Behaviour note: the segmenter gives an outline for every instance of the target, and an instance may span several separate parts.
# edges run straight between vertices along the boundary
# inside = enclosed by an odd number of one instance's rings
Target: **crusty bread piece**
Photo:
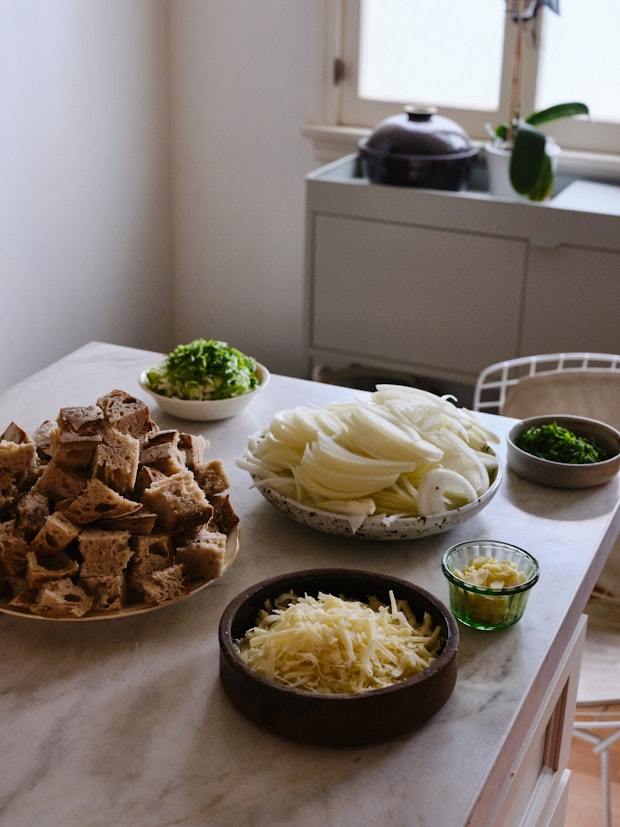
[[[209,440],[201,434],[195,435],[194,434],[180,433],[178,445],[179,449],[183,452],[185,460],[185,464],[188,468],[193,469],[198,465],[203,464],[205,451],[210,445]]]
[[[112,427],[106,430],[102,441],[96,448],[93,461],[93,476],[97,478],[122,495],[129,496],[133,491],[138,470],[140,454],[140,444],[138,439],[129,434],[125,434]]]
[[[24,430],[12,421],[0,437],[0,480],[10,479],[15,486],[24,489],[30,487],[36,478],[40,464],[35,443]],[[1,487],[6,490],[4,483]]]
[[[180,434],[178,430],[171,429],[153,431],[143,439],[140,455],[140,465],[150,466],[157,469],[167,475],[178,473],[186,468],[184,451],[179,448]]]
[[[55,618],[80,618],[88,613],[92,605],[93,599],[78,585],[68,578],[63,578],[58,580],[47,582],[40,588],[34,602],[28,607],[33,614]]]
[[[139,440],[157,427],[151,419],[149,408],[146,404],[123,390],[116,389],[97,399],[97,404],[102,411],[106,422],[122,433],[129,434]]]
[[[58,427],[61,432],[74,434],[83,437],[100,436],[105,424],[103,412],[98,405],[91,405],[87,406],[74,406],[61,408],[56,420]]]
[[[181,564],[175,564],[165,569],[156,571],[141,578],[139,583],[145,604],[161,604],[184,597],[191,590],[186,582],[184,568]]]
[[[239,518],[232,506],[228,495],[221,494],[209,497],[209,500],[213,508],[213,515],[209,526],[224,534],[228,535],[233,528],[239,523]]]
[[[219,532],[213,531],[203,526],[187,538],[183,545],[178,547],[175,552],[175,560],[184,565],[187,573],[191,580],[209,581],[220,577],[223,571],[223,566],[226,549],[227,536]]]
[[[79,528],[66,515],[61,512],[54,512],[45,518],[43,525],[31,542],[32,549],[43,554],[55,554],[66,549],[70,544],[79,535]]]
[[[161,533],[148,536],[136,536],[131,539],[131,544],[134,554],[131,565],[132,576],[139,577],[167,568],[174,562],[174,546],[170,534]]]
[[[52,456],[52,450],[51,445],[53,435],[59,430],[57,423],[50,420],[45,420],[32,434],[32,439],[35,444],[39,458],[44,462],[48,462]]]
[[[3,439],[0,442],[0,470],[3,474],[3,479],[12,481],[17,486],[23,486],[28,479],[34,480],[34,476],[36,472],[36,445],[31,441],[19,443]]]
[[[5,469],[0,468],[0,491],[4,496],[6,498],[16,498],[19,492],[18,486],[15,482],[15,478],[11,472]]]
[[[159,523],[164,531],[173,532],[188,530],[193,527],[207,523],[211,517],[213,510],[204,493],[200,488],[189,468],[160,480],[153,482],[151,486],[145,490],[142,496],[142,502],[150,510],[158,515]]]
[[[118,612],[127,606],[127,582],[124,574],[105,577],[78,577],[77,583],[92,599],[92,604],[89,610],[91,614]]]
[[[24,535],[18,531],[15,517],[0,524],[0,574],[11,576],[21,576],[25,575],[29,545]]]
[[[90,478],[83,491],[67,506],[65,513],[68,518],[80,525],[84,525],[95,522],[100,519],[121,516],[136,511],[139,507],[139,503],[124,497],[101,481],[95,478]]]
[[[59,467],[53,458],[44,466],[41,474],[30,491],[46,495],[52,504],[67,500],[72,500],[78,496],[86,486],[87,480],[84,476],[67,471]]]
[[[205,463],[201,463],[195,466],[194,473],[197,482],[207,496],[222,493],[228,489],[230,484],[229,480],[225,471],[222,459],[217,458]]]
[[[101,434],[82,435],[59,429],[50,434],[50,445],[54,461],[56,465],[70,472],[88,472],[96,449],[101,441]]]
[[[56,554],[41,554],[34,550],[29,550],[27,556],[26,581],[30,587],[37,588],[48,581],[74,577],[79,571],[79,564],[64,552]]]
[[[157,518],[157,515],[147,510],[143,505],[139,505],[137,510],[121,516],[97,521],[96,526],[102,529],[116,531],[128,531],[133,535],[149,535],[153,532]]]
[[[14,422],[11,422],[0,436],[0,440],[12,442],[19,444],[24,444],[32,442],[30,436],[18,425]]]
[[[103,411],[96,405],[76,406],[61,408],[56,419],[58,429],[50,432],[50,445],[55,462],[60,467],[66,470],[82,470],[88,467],[92,459],[96,445],[100,442],[104,424]]]
[[[79,534],[78,543],[82,561],[80,568],[80,576],[86,578],[106,578],[123,574],[133,554],[132,550],[129,544],[130,536],[129,532],[119,531],[112,532],[99,529],[85,529]]]
[[[16,503],[17,525],[19,529],[28,539],[32,539],[36,533],[40,530],[50,512],[50,507],[49,498],[44,494],[28,491],[17,499]]]
[[[153,467],[147,465],[140,467],[137,476],[133,495],[136,500],[142,500],[142,496],[145,490],[152,485],[155,481],[164,479],[168,476],[161,471]]]
[[[19,609],[24,609],[29,611],[30,607],[37,597],[38,589],[30,587],[24,577],[12,577],[7,579],[6,584],[9,590],[10,597],[9,606]]]

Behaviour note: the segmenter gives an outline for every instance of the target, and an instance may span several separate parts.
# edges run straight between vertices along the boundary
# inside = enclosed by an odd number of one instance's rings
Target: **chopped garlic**
[[[526,580],[526,573],[519,571],[515,562],[508,560],[497,561],[494,557],[475,556],[462,570],[454,570],[455,576],[467,583],[481,587],[499,590],[505,588],[520,585]]]
[[[313,596],[298,597],[291,593],[281,595],[273,606],[268,603],[257,620],[257,625],[248,631],[238,645],[241,656],[248,666],[278,684],[324,694],[355,693],[388,686],[424,671],[436,658],[443,643],[438,625],[434,625],[429,614],[425,613],[422,625],[418,624],[406,601],[396,601],[391,591],[389,608],[372,597],[368,604],[323,593]]]

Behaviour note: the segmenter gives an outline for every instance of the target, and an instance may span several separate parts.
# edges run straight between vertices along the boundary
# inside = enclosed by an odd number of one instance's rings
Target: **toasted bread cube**
[[[213,510],[205,495],[194,478],[192,472],[187,469],[186,470],[160,480],[153,482],[151,486],[145,490],[142,496],[142,502],[150,510],[156,513],[163,530],[169,532],[176,532],[189,529],[195,526],[207,523],[211,516]]]
[[[119,531],[114,532],[97,529],[86,529],[81,532],[78,539],[79,549],[82,556],[82,562],[80,568],[80,576],[84,578],[104,578],[123,574],[134,552],[129,545],[130,536],[129,532]]]
[[[26,581],[30,587],[39,587],[50,580],[58,580],[75,576],[79,570],[79,564],[64,552],[56,554],[42,554],[31,549],[27,554]]]
[[[96,478],[90,478],[84,489],[65,509],[65,513],[68,518],[80,525],[84,525],[95,522],[100,519],[120,516],[136,511],[140,507],[139,503],[124,497]]]
[[[97,404],[102,411],[106,422],[120,432],[131,435],[139,440],[156,428],[151,418],[148,406],[142,401],[122,390],[116,389],[97,399]]]
[[[176,561],[183,564],[188,575],[192,581],[209,581],[220,577],[223,571],[223,566],[225,555],[227,538],[225,534],[210,530],[202,526],[194,535],[189,537],[184,544],[176,549],[175,556]]]
[[[117,492],[124,495],[130,495],[134,488],[139,465],[140,451],[140,444],[138,439],[128,434],[124,434],[110,427],[105,433],[102,441],[97,447],[94,454],[93,469],[93,476],[100,480]]]
[[[78,585],[68,578],[65,578],[46,583],[40,588],[34,601],[29,607],[32,614],[55,618],[80,618],[88,613],[92,605],[92,598]]]
[[[55,554],[66,549],[70,544],[79,534],[79,529],[66,515],[61,512],[54,512],[46,517],[44,522],[41,528],[32,541],[32,546],[33,550],[45,554]]]

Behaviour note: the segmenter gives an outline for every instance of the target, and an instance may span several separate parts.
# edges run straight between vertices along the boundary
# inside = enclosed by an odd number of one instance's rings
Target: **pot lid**
[[[404,113],[392,116],[379,123],[365,142],[365,146],[373,151],[391,155],[411,155],[440,156],[470,151],[472,146],[468,135],[456,122],[438,114],[436,107],[418,107],[409,105],[404,107]]]

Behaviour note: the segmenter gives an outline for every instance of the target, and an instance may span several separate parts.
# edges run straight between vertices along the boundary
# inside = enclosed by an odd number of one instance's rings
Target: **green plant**
[[[538,126],[563,118],[590,114],[587,105],[581,102],[561,103],[533,113],[523,119],[521,110],[522,66],[523,41],[526,22],[534,17],[541,6],[546,5],[559,15],[559,0],[527,0],[506,0],[508,13],[512,14],[517,30],[513,69],[511,103],[509,120],[499,125],[492,133],[494,143],[511,148],[510,171],[511,185],[516,192],[534,201],[542,201],[549,197],[552,189],[554,177],[551,161],[547,151],[547,136]]]

